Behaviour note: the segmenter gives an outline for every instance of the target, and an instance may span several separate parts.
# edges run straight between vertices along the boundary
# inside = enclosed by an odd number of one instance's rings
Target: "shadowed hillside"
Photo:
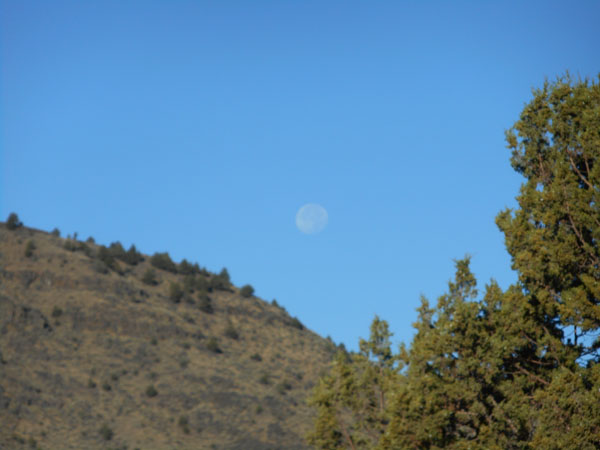
[[[127,251],[117,244],[105,247],[27,228],[12,222],[0,225],[0,424],[0,448],[177,449],[207,448],[222,449],[307,449],[304,437],[312,425],[313,413],[306,405],[306,396],[331,359],[336,346],[305,328],[280,307],[254,297],[250,286],[239,289],[231,285],[226,271],[216,275],[186,261],[175,265],[167,254],[141,255],[133,248]]]

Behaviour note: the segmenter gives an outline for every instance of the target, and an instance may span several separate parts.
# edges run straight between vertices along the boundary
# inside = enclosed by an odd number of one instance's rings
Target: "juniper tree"
[[[386,400],[389,392],[396,386],[400,368],[397,357],[392,354],[390,340],[391,335],[387,322],[376,317],[371,326],[370,340],[361,340],[360,345],[361,349],[360,353],[347,354],[343,352],[338,352],[329,374],[321,379],[310,401],[317,408],[318,412],[315,429],[309,437],[309,442],[319,448],[341,448],[353,449],[376,448],[389,420],[388,408]]]
[[[526,178],[517,199],[519,206],[515,211],[505,210],[497,218],[497,223],[505,236],[506,247],[512,258],[512,266],[518,273],[523,286],[549,319],[564,330],[573,345],[579,348],[581,357],[598,357],[597,350],[600,340],[593,341],[584,337],[596,335],[600,325],[600,84],[587,81],[573,82],[568,76],[553,83],[546,82],[542,89],[535,90],[533,99],[525,107],[519,119],[507,133],[508,146],[512,151],[511,165]]]
[[[433,308],[424,298],[415,325],[417,332],[408,350],[401,348],[397,355],[389,353],[385,333],[361,344],[361,354],[337,357],[329,374],[322,378],[311,401],[318,407],[318,416],[310,442],[319,448],[600,448],[600,337],[600,212],[598,204],[600,178],[600,88],[599,83],[572,80],[567,76],[534,91],[532,101],[526,105],[518,121],[507,133],[508,146],[512,151],[511,165],[525,177],[516,211],[506,210],[499,214],[496,222],[505,235],[506,246],[520,280],[503,292],[494,281],[486,287],[483,299],[477,300],[476,281],[469,269],[469,258],[458,261],[455,278]],[[403,370],[381,366],[387,358],[400,360]],[[378,394],[382,393],[387,400],[377,415]]]

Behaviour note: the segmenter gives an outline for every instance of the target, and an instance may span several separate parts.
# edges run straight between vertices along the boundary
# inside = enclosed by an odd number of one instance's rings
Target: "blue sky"
[[[600,71],[598,54],[600,5],[597,1],[530,2],[184,1],[0,1],[0,214],[3,220],[14,210],[28,226],[94,238],[105,245],[117,240],[128,246],[133,243],[144,252],[169,251],[175,260],[186,258],[216,272],[227,266],[235,285],[252,284],[260,298],[275,299],[310,328],[355,350],[375,314],[389,321],[397,342],[409,342],[421,293],[434,302],[453,275],[453,260],[469,253],[481,287],[493,277],[505,288],[516,278],[493,218],[504,207],[514,207],[521,179],[511,170],[503,132],[515,122],[533,87],[568,71],[577,77],[596,77]],[[306,203],[318,203],[328,210],[329,224],[320,234],[304,235],[295,226],[296,211]]]

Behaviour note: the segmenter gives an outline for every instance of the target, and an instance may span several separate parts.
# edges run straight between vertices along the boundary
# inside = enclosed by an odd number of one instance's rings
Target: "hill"
[[[33,229],[10,221],[0,224],[0,427],[0,448],[176,449],[303,449],[308,447],[303,438],[312,425],[314,413],[305,403],[310,390],[331,360],[336,346],[307,329],[281,307],[254,297],[250,286],[239,289],[230,284],[227,272],[216,275],[184,260],[176,265],[167,254],[141,255],[134,247],[126,252],[119,243],[104,248],[90,240],[84,242]]]

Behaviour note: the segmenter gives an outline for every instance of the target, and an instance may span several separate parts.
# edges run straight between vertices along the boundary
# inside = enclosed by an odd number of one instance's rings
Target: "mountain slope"
[[[329,365],[335,346],[304,327],[277,305],[269,304],[230,285],[227,274],[215,275],[185,262],[172,266],[130,250],[129,261],[119,244],[108,248],[22,227],[11,230],[0,223],[0,424],[0,448],[138,448],[142,449],[189,448],[241,449],[306,448],[304,436],[312,424],[313,413],[304,402],[319,375]]]

